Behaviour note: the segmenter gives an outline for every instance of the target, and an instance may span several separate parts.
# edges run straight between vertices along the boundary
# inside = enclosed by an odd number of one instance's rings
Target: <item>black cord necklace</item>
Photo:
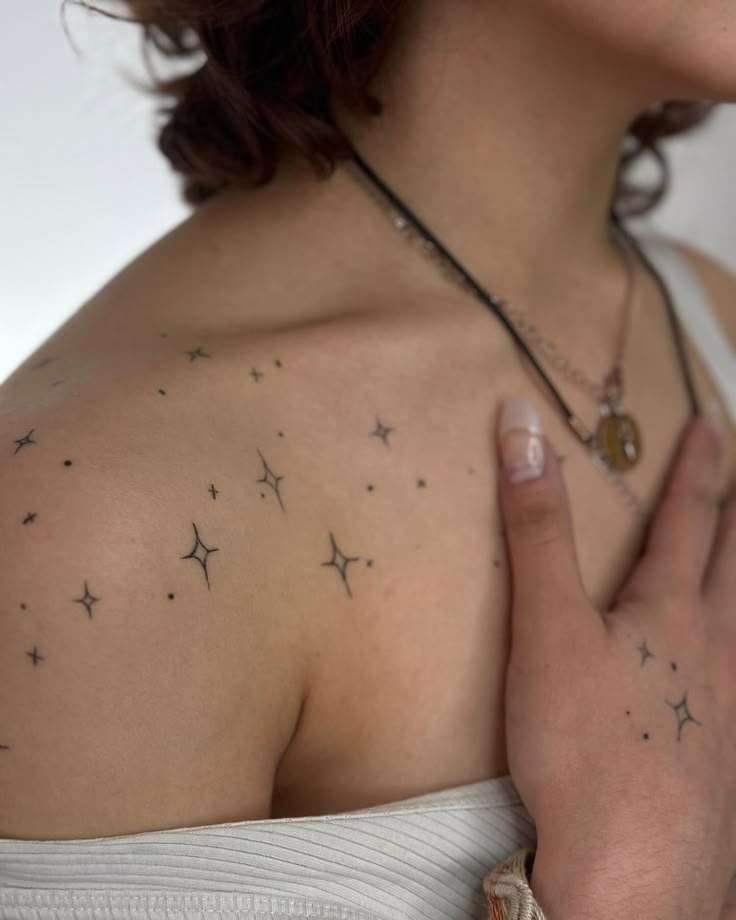
[[[574,413],[547,375],[517,330],[503,311],[503,302],[484,289],[397,195],[353,149],[352,160],[366,179],[375,186],[399,213],[423,238],[426,248],[440,254],[478,298],[496,315],[530,362],[549,390],[572,431],[589,452],[598,466],[608,475],[636,516],[643,521],[648,520],[649,514],[641,505],[622,478],[598,448],[596,437]],[[665,303],[692,414],[701,414],[684,345],[682,332],[667,285],[636,239],[623,225],[620,217],[612,207],[609,217],[618,231],[625,237],[656,281]]]

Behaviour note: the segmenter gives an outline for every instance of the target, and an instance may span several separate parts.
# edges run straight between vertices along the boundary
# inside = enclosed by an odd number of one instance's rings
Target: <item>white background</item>
[[[190,207],[179,200],[176,178],[155,145],[155,101],[125,83],[124,74],[146,79],[140,56],[140,30],[68,5],[65,20],[72,39],[64,33],[60,0],[23,0],[6,3],[0,13],[0,183],[0,382],[119,269],[190,213]],[[673,192],[647,223],[671,235],[689,240],[736,270],[736,184],[732,179],[736,158],[736,106],[723,106],[706,129],[667,145],[673,168]]]

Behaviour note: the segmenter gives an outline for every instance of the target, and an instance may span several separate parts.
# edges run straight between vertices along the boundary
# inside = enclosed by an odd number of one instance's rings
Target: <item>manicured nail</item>
[[[511,397],[504,403],[499,424],[499,432],[502,464],[508,480],[513,483],[521,482],[541,476],[544,470],[544,446],[541,436],[543,432],[541,421],[532,404],[524,397]]]
[[[706,401],[704,408],[704,415],[710,426],[721,440],[724,437],[726,428],[725,418],[723,410],[718,399],[712,398]]]

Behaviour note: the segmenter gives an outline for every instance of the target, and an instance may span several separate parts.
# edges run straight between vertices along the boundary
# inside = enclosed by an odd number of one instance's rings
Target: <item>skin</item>
[[[629,512],[570,433],[498,322],[402,239],[343,167],[321,183],[297,157],[288,157],[272,186],[224,191],[118,274],[4,384],[0,406],[3,565],[1,736],[5,781],[16,793],[2,813],[1,836],[44,839],[97,836],[262,817],[332,813],[507,774],[502,689],[508,654],[509,578],[496,496],[494,420],[502,396],[520,392],[535,400],[568,482],[584,585],[594,603],[604,608],[639,551],[640,534]],[[594,380],[608,369],[620,319],[625,278],[604,226],[621,133],[642,105],[675,91],[723,99],[736,96],[736,56],[713,50],[735,42],[733,10],[717,3],[654,3],[633,14],[596,2],[456,3],[450,17],[440,0],[410,5],[376,87],[392,101],[374,124],[334,110],[360,151],[490,290],[518,305]],[[689,408],[659,291],[641,263],[636,271],[637,306],[626,351],[626,403],[643,426],[646,453],[629,482],[647,506],[657,499]],[[631,637],[631,666],[665,669],[671,706],[654,723],[629,706],[633,743],[654,745],[677,732],[683,662],[643,634]],[[734,278],[702,254],[689,254],[734,342]],[[581,415],[594,422],[596,406],[555,372],[551,376]],[[687,348],[701,400],[715,394],[706,371],[692,347]],[[724,492],[734,469],[734,434],[730,430],[717,482]],[[697,736],[698,725],[687,723],[681,743]],[[689,694],[693,718],[708,721]]]

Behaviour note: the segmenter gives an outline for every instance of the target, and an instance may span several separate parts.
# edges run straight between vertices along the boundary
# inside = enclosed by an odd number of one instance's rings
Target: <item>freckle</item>
[[[20,606],[21,609],[24,610],[26,609],[26,605],[25,603],[21,603]]]
[[[630,710],[626,710],[626,714],[629,715],[630,715]]]
[[[426,484],[425,480],[421,479],[420,479],[418,480],[417,481],[417,488],[423,488],[427,485]]]
[[[671,669],[674,671],[678,670],[677,669],[677,664],[673,662],[671,664]]]
[[[276,367],[281,368],[282,366],[282,362],[278,359],[276,359],[274,363]]]
[[[500,562],[497,560],[493,560],[493,563],[494,567],[498,567],[500,566]]]
[[[649,735],[648,733],[644,733],[642,737],[643,737],[644,740],[649,740]]]
[[[367,487],[367,491],[371,492],[375,489],[374,488],[373,484],[368,484]]]
[[[64,461],[64,465],[67,467],[71,466],[72,465],[72,461],[68,459]]]
[[[162,395],[166,395],[166,391],[162,389],[159,389],[158,392]]]
[[[261,494],[261,498],[265,498],[265,493],[259,493]]]
[[[168,599],[174,599],[175,595],[172,593],[168,593]]]
[[[370,568],[373,567],[373,560],[371,559],[366,561],[366,566]]]
[[[475,474],[475,469],[471,467],[470,466],[467,470],[468,474]]]
[[[161,337],[167,337],[167,333],[165,332],[160,333]]]
[[[280,432],[277,432],[278,437],[284,437],[283,432],[279,431]]]

